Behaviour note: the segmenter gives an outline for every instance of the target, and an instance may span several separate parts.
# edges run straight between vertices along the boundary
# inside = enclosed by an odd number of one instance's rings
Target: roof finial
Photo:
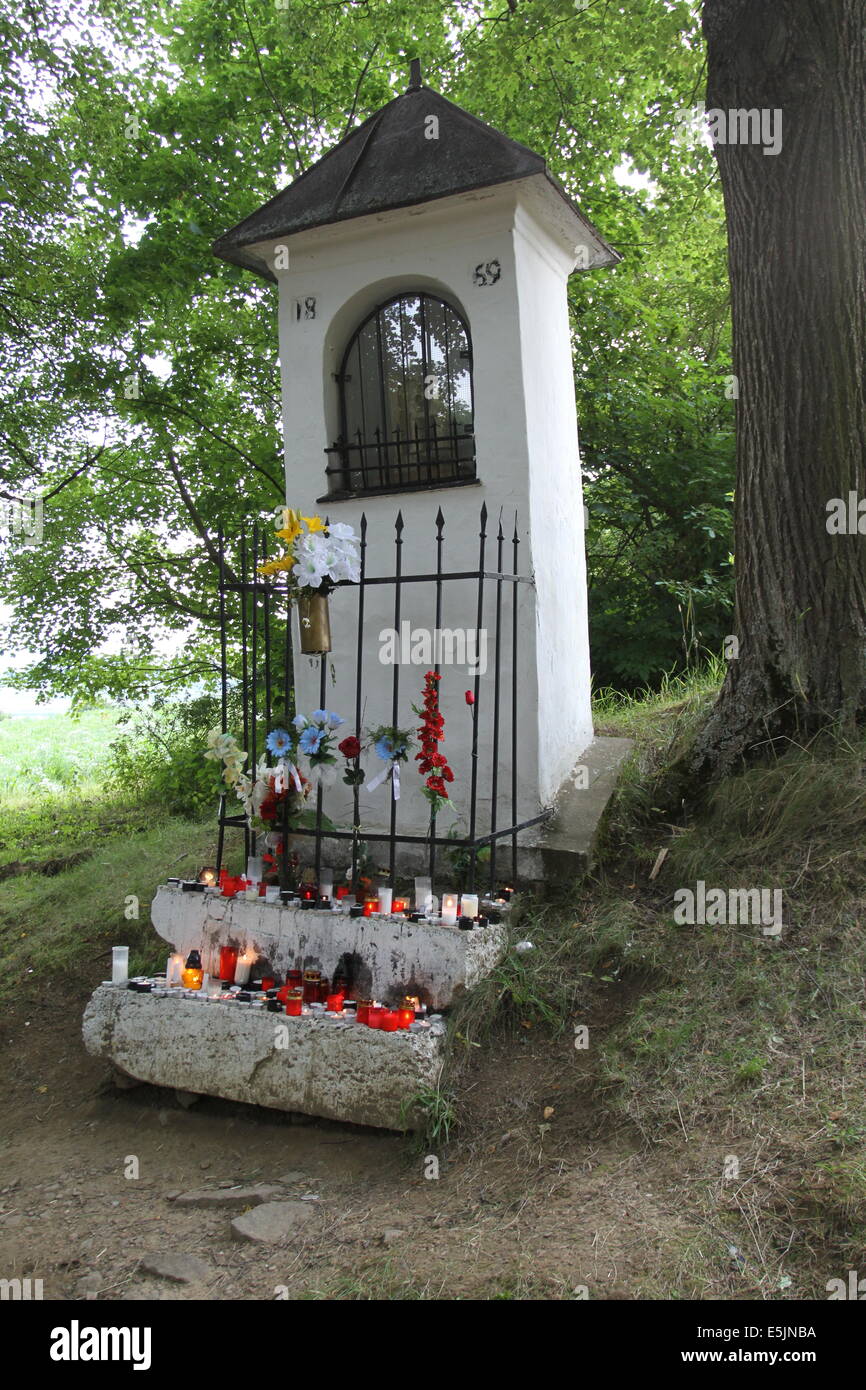
[[[419,90],[422,86],[421,62],[420,58],[412,58],[410,64],[410,79],[407,91]]]

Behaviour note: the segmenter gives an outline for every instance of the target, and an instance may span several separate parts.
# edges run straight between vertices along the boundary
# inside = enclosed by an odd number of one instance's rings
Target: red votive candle
[[[219,956],[219,976],[220,980],[233,981],[238,961],[238,949],[227,946],[221,946]]]
[[[378,899],[368,899],[364,902],[363,909],[363,916],[368,917],[378,911]]]
[[[344,885],[342,886],[338,886],[335,891],[335,896],[338,901],[349,895],[349,887]]]
[[[357,1002],[357,1022],[361,1024],[368,1024],[368,1017],[372,1002],[368,999],[359,999]]]
[[[414,1008],[405,1005],[399,1007],[396,1011],[398,1019],[398,1026],[402,1029],[407,1029],[415,1020],[415,1013]]]
[[[337,1013],[343,1013],[344,995],[341,993],[327,995],[325,1002],[327,1011]]]
[[[303,990],[295,988],[289,991],[286,1003],[286,1014],[295,1017],[301,1016],[303,1005]]]
[[[367,1011],[367,1023],[370,1028],[380,1028],[382,1015],[386,1011],[380,1006],[370,1005]]]
[[[263,992],[273,989],[275,986],[275,981],[273,977],[267,976],[263,976],[261,982],[261,988]]]
[[[379,1026],[382,1031],[390,1032],[397,1031],[399,1027],[399,1016],[397,1010],[387,1009],[382,1009]]]
[[[395,913],[406,912],[408,909],[408,903],[405,899],[395,898],[392,903],[392,912]]]
[[[319,1002],[319,995],[321,984],[321,973],[316,970],[306,970],[303,974],[303,994],[304,1002],[308,1004]]]

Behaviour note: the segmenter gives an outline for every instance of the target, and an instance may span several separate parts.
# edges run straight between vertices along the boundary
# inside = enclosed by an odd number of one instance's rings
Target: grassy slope
[[[0,719],[0,802],[19,807],[30,803],[34,796],[43,797],[78,792],[97,793],[107,761],[109,744],[117,726],[118,710],[106,709],[87,710],[74,719],[68,715],[54,714],[43,716],[16,715]]]
[[[823,1296],[828,1265],[841,1276],[861,1262],[866,1229],[866,1191],[863,1011],[866,953],[859,924],[866,894],[864,745],[793,749],[783,760],[722,784],[706,806],[671,823],[652,806],[657,777],[712,699],[712,682],[672,686],[644,703],[603,699],[597,715],[601,732],[630,734],[638,743],[608,822],[603,857],[594,877],[563,900],[522,906],[514,924],[515,938],[530,937],[536,950],[514,954],[466,1000],[458,1017],[451,1076],[491,1029],[568,1029],[587,1018],[604,1022],[590,1031],[589,1063],[599,1115],[665,1153],[691,1201],[703,1202],[707,1225],[730,1239],[736,1269],[743,1260],[743,1296],[783,1297],[791,1277],[799,1296]],[[158,881],[213,858],[213,826],[161,821],[157,808],[102,808],[93,802],[52,825],[50,810],[36,816],[60,849],[87,844],[94,857],[55,878],[29,872],[0,884],[0,938],[4,984],[37,989],[58,970],[77,980],[115,943],[130,943],[134,971],[154,963],[164,951],[147,924],[147,905]],[[674,890],[700,879],[713,886],[783,888],[785,929],[777,941],[763,936],[757,927],[676,926],[672,915]],[[720,1296],[703,1283],[701,1251],[685,1249],[671,1287],[699,1296]],[[442,1138],[455,1113],[447,1088],[429,1099],[431,1124]],[[123,916],[128,894],[140,898],[138,921]],[[648,874],[662,848],[669,853],[655,881]],[[732,1157],[740,1176],[724,1177]]]
[[[866,948],[859,923],[866,906],[866,744],[792,748],[782,760],[723,783],[705,806],[672,824],[652,806],[657,777],[700,720],[714,692],[705,682],[674,687],[643,705],[612,701],[598,713],[599,730],[636,737],[637,749],[609,818],[604,853],[595,877],[564,902],[524,907],[513,932],[536,943],[530,955],[514,955],[466,1002],[459,1027],[466,1041],[480,1041],[494,1016],[507,1025],[566,1028],[590,1017],[615,1020],[590,1036],[589,1057],[599,1105],[613,1123],[624,1123],[652,1147],[667,1146],[691,1198],[700,1195],[709,1227],[729,1233],[745,1296],[783,1296],[793,1276],[799,1296],[823,1297],[828,1261],[840,1277],[859,1264],[866,1235],[866,1045],[863,1026]],[[763,935],[759,926],[683,926],[673,923],[674,890],[700,880],[709,886],[782,888],[784,929],[777,941]],[[684,1251],[680,1280],[700,1298],[702,1255]],[[661,848],[669,852],[655,881],[648,877]]]

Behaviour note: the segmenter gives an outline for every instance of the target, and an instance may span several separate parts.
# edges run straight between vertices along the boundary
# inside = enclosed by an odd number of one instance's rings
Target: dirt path
[[[439,1157],[439,1177],[431,1179],[429,1157],[407,1138],[208,1099],[183,1110],[172,1094],[147,1086],[121,1092],[111,1085],[104,1064],[88,1057],[80,1040],[80,1021],[88,990],[77,987],[63,1000],[52,990],[30,1007],[18,1002],[6,1013],[2,1035],[5,1077],[0,1150],[0,1275],[43,1279],[45,1298],[68,1299],[481,1298],[537,1299],[667,1297],[697,1292],[689,1253],[702,1236],[699,1211],[691,1208],[672,1152],[639,1153],[629,1135],[605,1133],[593,1107],[584,1065],[568,1038],[556,1041],[528,1036],[480,1054],[466,1078],[461,1133]],[[251,1245],[231,1238],[232,1211],[179,1208],[170,1194],[231,1184],[272,1183],[315,1210],[303,1233],[280,1246]],[[138,1262],[152,1251],[196,1256],[205,1264],[192,1284],[175,1283],[143,1273]],[[724,1241],[704,1231],[708,1282],[725,1297]]]

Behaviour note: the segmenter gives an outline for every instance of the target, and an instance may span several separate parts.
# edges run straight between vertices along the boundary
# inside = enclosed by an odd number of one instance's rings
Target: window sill
[[[336,502],[351,501],[365,498],[408,495],[420,492],[431,492],[454,488],[481,485],[481,479],[475,478],[443,480],[354,491],[339,491],[321,496],[316,499],[317,505],[324,505]]]

